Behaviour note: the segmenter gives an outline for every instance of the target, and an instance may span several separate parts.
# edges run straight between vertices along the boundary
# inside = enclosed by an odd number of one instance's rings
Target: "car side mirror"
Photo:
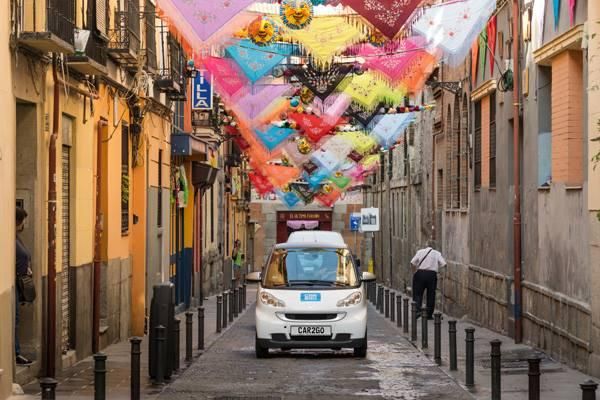
[[[252,272],[246,275],[246,281],[251,282],[259,282],[262,280],[261,273],[262,272],[255,271],[257,272]]]
[[[364,282],[371,282],[376,280],[376,275],[370,272],[362,272],[361,280]]]

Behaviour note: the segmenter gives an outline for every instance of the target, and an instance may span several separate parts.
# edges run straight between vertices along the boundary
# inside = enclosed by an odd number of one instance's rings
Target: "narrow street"
[[[351,350],[334,351],[326,350],[294,350],[289,352],[273,351],[269,359],[257,360],[254,353],[254,306],[239,321],[180,377],[161,394],[160,399],[339,399],[358,398],[381,399],[443,399],[448,400],[473,398],[408,341],[387,321],[370,306],[368,321],[369,347],[367,359],[353,358]]]

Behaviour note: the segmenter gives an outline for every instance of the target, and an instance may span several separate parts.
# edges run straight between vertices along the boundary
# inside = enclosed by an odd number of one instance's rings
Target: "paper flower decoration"
[[[280,9],[280,16],[282,21],[288,28],[296,30],[301,29],[309,25],[312,20],[314,11],[312,2],[309,0],[283,0]]]

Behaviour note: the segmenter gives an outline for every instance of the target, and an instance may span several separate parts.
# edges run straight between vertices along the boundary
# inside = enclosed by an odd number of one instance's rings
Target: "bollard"
[[[193,313],[189,311],[185,312],[186,322],[186,355],[185,362],[192,362],[192,353],[193,339],[192,335],[193,323]]]
[[[400,295],[399,294],[396,298],[396,312],[397,316],[396,317],[397,326],[399,329],[402,325],[402,296]]]
[[[104,400],[106,397],[106,364],[107,356],[102,353],[98,353],[93,356],[94,360],[94,400]]]
[[[233,317],[236,318],[238,317],[239,313],[239,289],[237,288],[235,288],[233,292],[233,305],[232,309]]]
[[[528,386],[529,400],[540,400],[540,374],[541,376],[540,367],[541,359],[538,357],[528,358]]]
[[[39,379],[39,383],[41,388],[41,400],[55,400],[56,396],[55,394],[56,388],[58,381],[52,378],[47,377]]]
[[[386,288],[384,294],[385,305],[384,306],[384,312],[385,318],[389,318],[390,312],[390,289]]]
[[[223,304],[222,311],[223,309],[222,317],[223,315],[222,321],[222,325],[223,329],[227,328],[228,322],[228,309],[229,297],[229,293],[230,292],[226,291],[223,294]]]
[[[231,289],[228,293],[228,304],[229,310],[228,314],[229,318],[228,322],[231,323],[233,322],[234,316],[234,291],[232,290]]]
[[[204,307],[201,306],[197,308],[198,330],[198,350],[204,350],[204,331],[205,315]]]
[[[456,327],[457,321],[455,320],[449,320],[448,323],[449,345],[449,368],[452,372],[457,370],[457,341],[456,339],[457,335],[457,331]]]
[[[395,307],[396,303],[395,296],[395,292],[390,291],[390,318],[391,322],[395,322],[395,313],[396,315]]]
[[[409,327],[409,299],[404,297],[403,302],[403,333],[408,333]]]
[[[582,392],[582,400],[596,400],[596,391],[598,387],[598,384],[591,380],[587,380],[587,381],[581,384],[580,385]]]
[[[244,300],[243,287],[240,286],[239,290],[238,305],[238,314],[241,315],[245,307],[243,302]]]
[[[376,284],[375,282],[371,282],[370,284],[371,298],[371,302],[374,306],[376,303]]]
[[[442,315],[439,311],[434,314],[434,360],[438,366],[442,364],[441,353],[441,333]]]
[[[156,369],[155,378],[153,384],[158,385],[164,384],[165,373],[164,368],[166,364],[166,328],[161,325],[155,327],[156,352]]]
[[[180,320],[174,317],[173,340],[174,347],[173,352],[173,359],[174,371],[178,371],[180,367]]]
[[[411,304],[411,341],[417,341],[417,303],[414,301],[412,301]]]
[[[131,347],[131,355],[130,378],[130,392],[131,400],[140,400],[140,369],[141,347],[141,343],[142,339],[138,337],[134,337],[130,339]]]
[[[381,299],[380,306],[380,313],[384,314],[385,310],[385,287],[382,285],[380,289],[380,295]]]
[[[382,300],[380,292],[381,292],[381,285],[377,284],[376,293],[376,307],[377,311],[381,311],[381,306]]]
[[[490,343],[491,347],[491,351],[490,355],[491,359],[491,400],[501,400],[501,345],[503,343],[499,340],[492,340]]]
[[[247,286],[248,285],[244,284],[242,286],[243,295],[242,304],[242,309],[245,310],[247,306]]]
[[[219,333],[221,332],[222,328],[221,318],[222,314],[222,309],[223,299],[222,295],[217,295],[217,302],[216,307],[217,305],[216,312],[216,332]]]
[[[465,357],[466,355],[465,378],[465,384],[468,388],[474,386],[474,343],[475,341],[474,336],[475,328],[465,328],[466,335],[465,342],[466,346]]]
[[[423,307],[421,311],[422,334],[422,348],[424,349],[428,348],[428,325],[427,312],[427,308]]]

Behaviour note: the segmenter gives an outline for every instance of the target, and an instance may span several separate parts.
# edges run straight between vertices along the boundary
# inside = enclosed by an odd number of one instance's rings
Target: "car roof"
[[[345,246],[346,244],[341,234],[337,232],[331,231],[298,231],[293,233],[288,237],[287,243],[331,243],[341,246]]]
[[[337,249],[346,249],[349,247],[345,244],[326,242],[313,243],[309,242],[303,243],[292,243],[286,242],[288,243],[282,243],[275,245],[275,249],[316,249],[320,248]]]

